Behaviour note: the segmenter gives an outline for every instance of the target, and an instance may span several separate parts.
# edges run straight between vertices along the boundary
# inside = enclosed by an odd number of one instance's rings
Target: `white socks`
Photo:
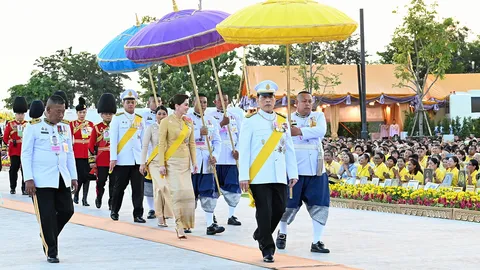
[[[280,233],[285,234],[287,234],[287,222],[285,222],[281,221],[280,224]]]
[[[235,207],[233,207],[229,206],[229,217],[235,216],[234,215],[235,211]]]
[[[205,212],[205,218],[207,227],[211,226],[214,222],[213,223],[213,218],[214,214],[212,213]]]
[[[150,210],[155,210],[154,205],[154,199],[153,197],[149,197],[145,196],[149,209]]]
[[[321,239],[325,226],[319,223],[318,221],[312,220],[313,226],[313,242],[314,244],[321,240]]]

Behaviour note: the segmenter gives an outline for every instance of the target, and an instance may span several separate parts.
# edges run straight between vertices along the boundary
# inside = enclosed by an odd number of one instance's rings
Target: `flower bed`
[[[410,205],[421,206],[438,207],[458,209],[480,211],[480,193],[470,192],[455,192],[446,188],[442,188],[438,190],[431,189],[427,190],[421,189],[415,190],[397,186],[381,187],[370,184],[364,185],[354,185],[330,184],[330,194],[331,198],[345,199],[369,202],[394,204],[401,205]]]

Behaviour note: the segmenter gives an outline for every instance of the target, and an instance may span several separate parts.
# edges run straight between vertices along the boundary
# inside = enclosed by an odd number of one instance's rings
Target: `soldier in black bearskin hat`
[[[35,100],[31,103],[29,111],[29,116],[31,119],[30,123],[37,122],[43,116],[45,108],[43,102],[40,100]]]
[[[87,201],[89,186],[89,181],[88,174],[90,170],[88,159],[89,158],[88,147],[89,140],[94,127],[93,123],[85,119],[86,118],[87,110],[86,102],[84,98],[80,97],[79,99],[79,103],[76,107],[77,115],[78,119],[70,122],[70,127],[72,132],[72,136],[74,140],[73,147],[77,171],[78,177],[78,182],[79,186],[74,195],[73,203],[78,204],[79,200],[79,193],[83,185],[83,193],[82,206],[89,206]]]
[[[11,121],[6,125],[3,139],[4,143],[8,146],[8,154],[10,158],[10,168],[9,172],[10,186],[10,194],[16,194],[16,189],[18,176],[18,172],[21,168],[21,158],[20,160],[22,141],[23,131],[27,123],[24,119],[26,113],[28,109],[28,106],[25,97],[16,97],[13,104],[13,110],[15,114],[15,120]],[[23,176],[23,170],[22,173],[22,194],[26,196],[25,190],[25,186]]]
[[[109,184],[109,197],[108,202],[109,210],[111,210],[111,206],[115,179],[113,172],[109,173],[110,159],[110,131],[109,126],[113,116],[116,113],[117,109],[115,97],[110,93],[104,93],[98,101],[97,110],[103,120],[102,122],[95,125],[90,137],[89,146],[89,150],[93,157],[91,161],[94,163],[94,171],[96,171],[97,179],[95,204],[97,208],[101,208],[102,200],[105,190],[105,186],[108,176]]]

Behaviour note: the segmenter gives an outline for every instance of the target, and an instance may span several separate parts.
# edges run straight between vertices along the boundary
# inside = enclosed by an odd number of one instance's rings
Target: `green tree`
[[[398,86],[411,88],[418,96],[421,101],[436,82],[443,77],[446,71],[451,65],[452,60],[454,56],[453,53],[458,47],[458,40],[456,34],[459,28],[458,23],[451,18],[448,18],[441,21],[437,20],[436,3],[428,7],[423,0],[412,0],[402,24],[395,30],[391,45],[394,50],[393,60],[397,67],[394,73],[400,82]],[[424,119],[426,115],[422,102],[417,104],[414,127],[418,121],[419,131],[419,136],[424,136]],[[427,83],[428,74],[432,74],[435,77],[431,83]],[[431,134],[430,124],[426,122],[430,136]]]
[[[180,93],[186,93],[193,97],[194,95],[190,72],[188,67],[172,67],[163,63],[160,64],[161,70],[161,78],[160,97],[166,102],[174,95]],[[234,73],[239,62],[235,51],[232,51],[219,56],[214,59],[223,93],[228,95],[232,99],[237,96],[240,82],[240,76]],[[209,102],[209,106],[212,106],[215,96],[218,91],[211,61],[209,60],[193,65],[193,70],[196,80],[198,91],[206,94]],[[147,90],[142,95],[142,99],[146,100],[151,93],[151,84],[147,70],[143,70],[139,72],[140,78],[139,82],[142,88]],[[158,79],[154,78],[155,89],[158,89]],[[151,70],[157,70],[159,65],[154,65]]]

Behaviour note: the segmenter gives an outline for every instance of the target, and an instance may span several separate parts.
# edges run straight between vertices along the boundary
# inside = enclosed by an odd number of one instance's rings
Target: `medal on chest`
[[[24,126],[22,125],[16,125],[17,133],[18,137],[23,137],[23,130]]]
[[[105,128],[103,131],[103,137],[104,141],[108,141],[106,142],[110,141],[110,137],[109,128]]]

